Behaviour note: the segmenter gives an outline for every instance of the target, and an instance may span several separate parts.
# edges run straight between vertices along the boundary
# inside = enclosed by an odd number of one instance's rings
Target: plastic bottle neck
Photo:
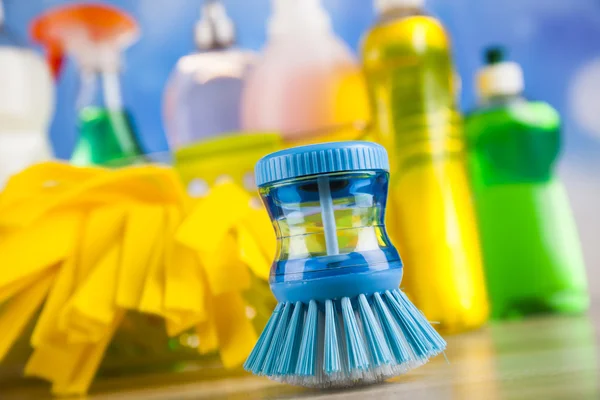
[[[401,17],[405,16],[422,14],[424,10],[423,11],[424,0],[375,0],[375,8],[379,15],[386,17],[391,16]]]
[[[283,37],[287,38],[292,37],[305,38],[309,37],[331,35],[333,31],[331,26],[331,22],[328,14],[322,6],[320,0],[304,0],[300,1],[280,0],[272,0],[273,12],[268,22],[268,34],[270,40]]]
[[[80,78],[80,86],[79,95],[77,101],[77,108],[82,109],[88,107],[95,107],[115,111],[123,109],[123,105],[120,86],[120,79],[117,71],[105,70],[83,69]]]
[[[516,62],[502,61],[500,62],[493,62],[480,69],[477,73],[476,78],[476,91],[479,98],[483,101],[490,101],[488,99],[509,99],[520,96],[524,89],[524,81],[522,69]]]
[[[525,102],[526,100],[522,95],[522,93],[518,93],[510,94],[498,94],[486,96],[481,96],[478,100],[478,105],[483,108],[496,107],[500,107],[522,102]]]

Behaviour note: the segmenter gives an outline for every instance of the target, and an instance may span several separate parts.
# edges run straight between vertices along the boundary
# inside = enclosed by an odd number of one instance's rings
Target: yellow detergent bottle
[[[404,289],[430,320],[440,322],[439,329],[446,332],[456,332],[481,326],[488,317],[488,306],[474,212],[466,172],[464,142],[460,115],[455,106],[455,84],[449,38],[440,22],[424,13],[421,0],[380,0],[376,3],[381,16],[364,38],[362,55],[373,115],[374,138],[386,147],[391,157],[390,207],[388,207],[388,228],[406,264]]]

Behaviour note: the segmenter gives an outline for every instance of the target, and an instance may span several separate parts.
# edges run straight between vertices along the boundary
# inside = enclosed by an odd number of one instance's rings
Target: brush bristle
[[[374,383],[404,373],[425,363],[445,349],[446,343],[421,313],[399,289],[366,296],[362,294],[354,298],[344,298],[319,302],[312,300],[308,305],[300,302],[293,303],[279,303],[243,368],[258,375],[264,375],[274,380],[294,385],[319,388],[342,387]]]

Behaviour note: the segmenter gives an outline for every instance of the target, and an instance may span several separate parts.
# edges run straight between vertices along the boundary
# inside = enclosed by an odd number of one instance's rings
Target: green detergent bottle
[[[492,318],[499,319],[520,317],[531,314],[546,313],[581,313],[588,309],[589,302],[583,257],[577,232],[565,189],[556,175],[556,166],[561,147],[560,118],[556,110],[546,103],[528,101],[522,97],[524,83],[520,66],[513,62],[504,61],[502,48],[489,48],[486,53],[487,64],[477,75],[479,107],[466,118],[466,132],[468,140],[470,173],[476,204],[489,294],[492,310]]]

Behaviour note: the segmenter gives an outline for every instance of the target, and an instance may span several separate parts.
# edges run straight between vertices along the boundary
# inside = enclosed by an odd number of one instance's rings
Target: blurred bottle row
[[[285,146],[320,141],[362,139],[374,140],[386,146],[392,161],[388,228],[406,264],[405,290],[430,320],[439,322],[442,330],[453,332],[479,327],[488,319],[490,300],[492,317],[503,318],[541,312],[583,313],[588,307],[585,273],[577,232],[564,188],[554,172],[560,150],[560,116],[546,103],[526,100],[520,65],[505,60],[502,48],[490,48],[477,78],[479,105],[463,120],[455,105],[459,83],[453,67],[450,39],[440,22],[424,12],[422,0],[377,0],[378,20],[364,36],[359,61],[332,29],[330,19],[318,0],[273,0],[272,14],[268,22],[268,41],[260,55],[234,47],[236,28],[219,1],[205,1],[194,32],[197,51],[178,60],[164,93],[164,123],[175,166],[192,196],[201,196],[225,175],[254,193],[252,166],[262,155]],[[64,57],[73,57],[80,70],[81,82],[77,104],[79,137],[70,161],[78,165],[118,166],[155,160],[157,155],[145,154],[132,117],[120,94],[121,52],[141,35],[135,20],[119,9],[98,4],[72,4],[46,11],[31,23],[31,38],[45,48],[46,62],[5,29],[0,32],[0,187],[13,174],[32,164],[52,157],[46,134],[53,109],[53,76],[58,78]]]

